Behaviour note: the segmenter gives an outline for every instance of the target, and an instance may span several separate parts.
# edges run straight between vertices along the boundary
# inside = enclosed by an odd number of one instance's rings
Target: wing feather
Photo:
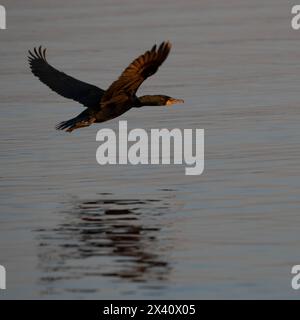
[[[46,55],[46,49],[44,49],[40,46],[39,48],[34,48],[33,51],[29,51],[28,59],[32,73],[51,89],[62,96],[66,98],[72,99],[78,102],[87,107],[94,107],[98,106],[105,91],[95,86],[76,79],[58,70],[53,67],[47,62]]]
[[[171,49],[171,42],[162,42],[158,48],[158,50],[156,45],[154,45],[151,50],[147,51],[134,60],[132,62],[123,72],[119,78],[114,82],[112,84],[106,92],[102,99],[102,102],[109,100],[115,96],[119,95],[121,92],[125,92],[131,95],[135,94],[139,87],[145,80],[156,72],[161,64],[165,61],[168,56]]]

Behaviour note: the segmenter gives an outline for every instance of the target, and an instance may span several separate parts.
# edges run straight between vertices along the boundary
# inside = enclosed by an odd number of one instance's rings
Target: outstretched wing
[[[106,101],[118,95],[122,92],[125,92],[131,95],[135,94],[139,87],[143,82],[145,80],[156,72],[161,64],[165,61],[170,51],[171,47],[171,42],[164,42],[157,48],[155,44],[150,51],[146,51],[143,55],[141,55],[137,58],[125,69],[121,75],[108,89],[103,97],[102,101]]]
[[[72,99],[82,104],[87,107],[93,107],[98,106],[105,91],[93,85],[83,82],[72,77],[64,73],[59,71],[53,67],[47,62],[46,57],[46,49],[40,48],[34,48],[33,52],[29,51],[29,55],[28,58],[31,69],[34,75],[38,77],[41,81],[57,93],[67,98]]]

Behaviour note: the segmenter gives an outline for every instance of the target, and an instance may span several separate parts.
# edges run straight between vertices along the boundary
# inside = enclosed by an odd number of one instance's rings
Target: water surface
[[[292,2],[279,0],[248,1],[244,0],[216,1],[112,1],[80,0],[70,1],[4,0],[8,14],[8,30],[0,32],[1,49],[0,76],[1,99],[0,206],[0,263],[7,267],[7,290],[0,292],[0,298],[37,299],[182,298],[298,298],[299,294],[291,289],[291,267],[299,262],[300,137],[299,128],[300,110],[299,33],[290,28]],[[173,43],[172,54],[156,74],[139,89],[141,94],[161,93],[185,100],[185,104],[167,108],[147,108],[130,111],[118,119],[69,134],[53,130],[56,123],[74,116],[82,110],[80,106],[53,93],[30,74],[26,58],[28,48],[42,44],[48,48],[48,60],[57,67],[80,79],[106,88],[133,58],[156,43],[168,39]],[[129,128],[205,128],[205,170],[202,176],[184,176],[184,166],[98,166],[95,156],[98,144],[95,140],[97,130],[104,126],[117,130],[120,119],[128,121]]]

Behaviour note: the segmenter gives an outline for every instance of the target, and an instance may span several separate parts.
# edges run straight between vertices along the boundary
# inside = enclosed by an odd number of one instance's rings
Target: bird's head
[[[145,106],[171,106],[171,105],[180,103],[184,103],[184,100],[180,99],[176,99],[169,96],[163,95],[148,95],[140,97],[139,98],[139,99],[142,105]]]
[[[184,103],[184,100],[183,99],[179,99],[173,98],[169,96],[162,95],[160,96],[162,103],[162,105],[170,106],[174,104]]]

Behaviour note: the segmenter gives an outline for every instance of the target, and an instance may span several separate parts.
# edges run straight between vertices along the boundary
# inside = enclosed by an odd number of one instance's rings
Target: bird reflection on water
[[[162,218],[165,212],[171,208],[167,200],[146,199],[141,200],[133,199],[111,199],[106,195],[97,200],[80,202],[72,206],[71,210],[63,212],[64,216],[63,221],[56,228],[37,229],[39,245],[39,267],[42,273],[41,279],[43,285],[52,284],[54,289],[56,283],[71,280],[73,284],[78,280],[92,277],[94,285],[100,277],[108,277],[134,283],[139,283],[155,287],[161,288],[167,280],[171,269],[169,265],[165,241],[161,236]],[[99,291],[101,287],[83,288],[78,286],[72,290]]]

